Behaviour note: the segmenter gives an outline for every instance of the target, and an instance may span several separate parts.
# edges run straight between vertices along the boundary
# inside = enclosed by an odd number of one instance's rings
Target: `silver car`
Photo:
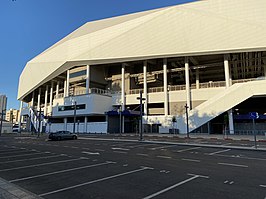
[[[77,139],[78,135],[77,137],[77,134],[72,133],[68,131],[58,131],[54,133],[50,133],[49,135],[49,139],[54,140],[58,140],[69,139],[73,139],[73,140]]]

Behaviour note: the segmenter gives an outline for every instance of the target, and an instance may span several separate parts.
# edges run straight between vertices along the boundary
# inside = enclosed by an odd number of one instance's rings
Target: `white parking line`
[[[239,167],[247,168],[249,166],[245,165],[234,164],[228,163],[217,163],[220,165],[230,166]]]
[[[95,165],[90,165],[74,168],[63,170],[47,173],[33,176],[32,176],[16,179],[8,181],[12,183],[15,182],[22,181],[31,179],[40,177],[52,175],[62,173],[73,171],[79,170],[82,169],[95,167],[109,164],[115,164],[116,162],[107,161],[103,163],[93,164]]]
[[[60,154],[60,155],[47,156],[34,158],[23,159],[15,160],[1,162],[1,164],[8,163],[18,162],[25,161],[33,160],[42,159],[55,158],[53,157],[67,156],[65,155]]]
[[[192,176],[192,177],[178,183],[166,188],[162,190],[152,194],[143,198],[144,199],[148,199],[153,198],[159,195],[168,191],[177,187],[193,180],[199,178],[207,178],[205,177],[209,178],[207,176],[195,175]]]
[[[1,158],[8,158],[19,157],[26,156],[35,155],[44,154],[48,152],[39,152],[37,153],[23,154],[10,156],[0,157]]]
[[[138,145],[132,145],[127,147],[131,148],[135,148],[147,146],[152,146],[157,144],[140,144]]]
[[[180,152],[178,153],[183,152],[184,152],[188,151],[202,148],[203,147],[191,147],[193,148],[189,148],[176,151],[176,152]]]
[[[151,148],[148,149],[152,150],[160,149],[171,148],[176,146],[178,145],[166,145],[168,146],[163,146]]]
[[[235,158],[246,159],[251,160],[255,160],[266,161],[266,159],[262,158],[256,158],[250,157],[246,157],[231,155],[227,155],[217,154],[216,156],[226,157]]]
[[[114,153],[127,154],[129,152],[121,151],[113,151]]]
[[[140,172],[146,170],[152,169],[153,168],[146,167],[142,167],[142,168],[118,174],[106,177],[99,179],[94,180],[80,184],[79,184],[72,186],[64,188],[49,192],[38,195],[41,197],[53,194],[60,192],[61,192],[72,189],[87,185],[92,184],[99,182],[105,181],[111,179],[127,175],[134,173]]]
[[[131,149],[123,148],[116,148],[114,147],[110,149],[114,150],[118,150],[129,151]]]
[[[199,160],[193,159],[189,159],[183,158],[181,160],[185,161],[196,162],[202,162]]]
[[[225,149],[227,150],[222,150],[211,153],[207,154],[209,155],[213,155],[225,152],[232,150],[230,149]]]
[[[146,154],[138,153],[135,155],[144,156],[148,157],[150,155]]]
[[[0,150],[0,153],[4,152],[3,153],[5,154],[10,152],[21,151],[20,149],[15,149],[11,148],[13,149],[4,150]],[[25,149],[26,148],[22,149],[25,150]]]
[[[100,153],[98,152],[92,152],[82,151],[82,153],[90,155],[100,155]]]
[[[67,162],[82,160],[86,159],[88,158],[75,158],[77,159],[72,159],[59,161],[44,163],[33,165],[24,166],[12,168],[6,169],[1,169],[0,172],[5,171],[9,171],[22,169],[35,167],[47,165],[62,163]]]
[[[173,157],[165,156],[157,156],[155,157],[167,159],[171,159]]]
[[[266,185],[260,185],[260,187],[266,188]]]

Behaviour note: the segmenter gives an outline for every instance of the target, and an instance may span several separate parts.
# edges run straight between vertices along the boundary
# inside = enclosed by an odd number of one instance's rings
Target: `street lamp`
[[[143,113],[142,106],[143,102],[142,101],[146,100],[146,99],[142,97],[142,91],[140,91],[140,97],[137,97],[137,100],[140,100],[140,141],[144,140],[143,139],[143,132],[142,121],[142,117]]]
[[[77,120],[77,132],[79,135],[79,128],[80,120]]]
[[[183,107],[185,107],[186,113],[186,126],[187,128],[186,127],[187,138],[189,138],[189,129],[188,116],[188,110],[189,106],[187,104]]]
[[[72,99],[72,105],[74,102],[74,118],[73,129],[73,133],[75,133],[76,117],[76,115],[77,103],[75,99]]]

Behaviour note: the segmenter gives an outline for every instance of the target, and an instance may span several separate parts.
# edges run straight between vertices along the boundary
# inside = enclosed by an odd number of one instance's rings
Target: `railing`
[[[210,82],[200,83],[198,84],[199,89],[206,88],[213,88],[224,87],[226,86],[226,82],[224,81],[218,81],[212,82],[214,81],[208,81]],[[260,77],[258,78],[242,79],[236,80],[232,80],[232,84],[239,83],[243,83],[253,81],[263,80],[266,78],[264,77]],[[175,91],[186,90],[186,85],[168,85],[168,90],[171,91]],[[164,92],[164,87],[155,87],[153,88],[148,88],[148,93]],[[144,89],[133,89],[128,92],[130,94],[138,94]],[[197,85],[195,84],[191,84],[190,87],[192,89],[196,89],[197,87]]]
[[[64,97],[64,93],[59,93],[61,94],[55,95],[55,99],[59,99]]]

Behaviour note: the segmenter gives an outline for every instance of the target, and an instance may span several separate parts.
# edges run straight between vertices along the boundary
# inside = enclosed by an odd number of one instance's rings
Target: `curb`
[[[26,190],[17,186],[17,185],[10,183],[7,181],[1,178],[0,179],[0,198],[3,199],[43,199],[37,195]]]

